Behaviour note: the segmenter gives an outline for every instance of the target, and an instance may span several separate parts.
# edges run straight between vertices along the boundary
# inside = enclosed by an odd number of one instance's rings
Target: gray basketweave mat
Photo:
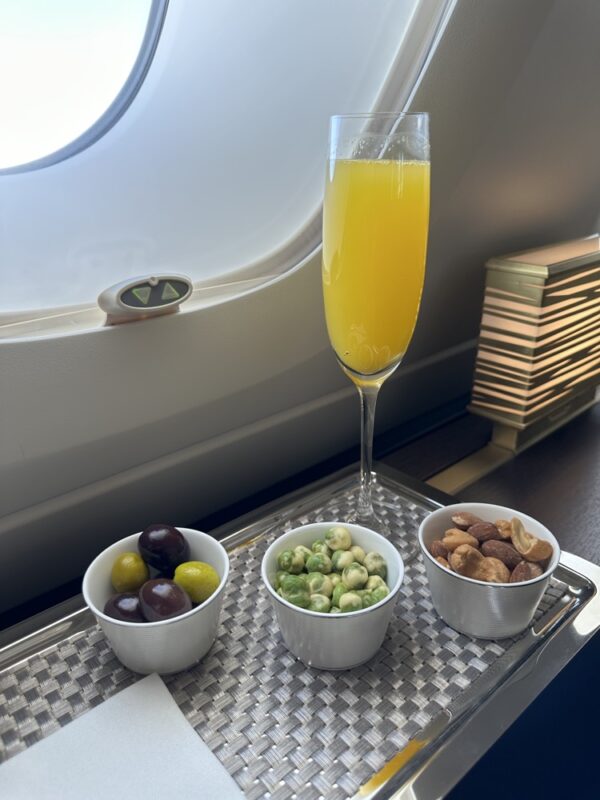
[[[266,519],[263,537],[231,552],[231,569],[217,641],[205,659],[192,670],[164,679],[185,716],[251,800],[288,798],[342,800],[349,797],[457,696],[469,691],[472,682],[512,646],[513,640],[494,642],[473,640],[448,628],[433,611],[421,558],[409,562],[399,600],[383,646],[371,662],[347,672],[331,673],[307,668],[286,651],[268,598],[260,582],[260,563],[267,546],[279,533],[310,521],[346,518],[352,511],[349,489],[319,501],[318,507],[287,515],[283,523]],[[0,761],[11,757],[135,681],[137,677],[120,665],[99,628],[95,624],[5,672],[0,678]],[[394,492],[390,487],[378,485],[375,490],[376,509],[389,521],[395,542],[404,553],[414,544],[418,525],[429,509]],[[556,604],[563,590],[550,586],[538,614]]]

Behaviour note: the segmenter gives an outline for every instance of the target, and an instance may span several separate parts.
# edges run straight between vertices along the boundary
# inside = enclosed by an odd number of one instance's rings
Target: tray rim
[[[461,710],[459,696],[456,709],[445,710],[432,720],[419,735],[421,743],[416,751],[410,751],[413,738],[397,756],[401,764],[377,781],[377,775],[357,792],[354,800],[430,800],[444,795],[457,783],[600,628],[600,567],[576,555],[562,551],[560,565],[567,577],[576,576],[587,584],[588,597],[563,614],[558,613],[559,623],[553,626],[550,621],[546,640],[534,647],[535,639],[526,646],[521,664],[518,658],[516,668],[505,673],[494,683],[486,670],[477,682],[483,681],[485,691],[474,705],[471,691],[465,708]],[[94,618],[80,594],[4,631],[0,637],[0,675],[32,657],[43,652],[94,623]],[[319,498],[341,490],[355,479],[355,464],[274,500],[211,531],[229,551],[248,544],[262,534],[256,530],[268,523],[269,527],[318,503]],[[376,473],[382,484],[404,497],[432,510],[457,501],[453,498],[382,463],[375,463]]]

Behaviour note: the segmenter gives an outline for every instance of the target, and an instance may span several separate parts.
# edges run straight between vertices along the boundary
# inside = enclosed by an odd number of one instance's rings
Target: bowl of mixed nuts
[[[499,639],[517,635],[529,626],[560,557],[560,548],[554,535],[538,521],[514,509],[484,503],[462,503],[441,508],[431,513],[420,525],[418,537],[434,606],[437,612],[450,627],[476,638]]]

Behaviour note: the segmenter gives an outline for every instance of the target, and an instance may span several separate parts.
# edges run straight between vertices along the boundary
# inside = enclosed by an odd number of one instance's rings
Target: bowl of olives
[[[153,673],[170,674],[189,668],[206,654],[216,638],[226,583],[229,575],[229,561],[226,549],[215,539],[202,531],[157,524],[114,543],[98,555],[88,568],[83,579],[84,598],[120,661],[131,670],[143,674]]]
[[[382,645],[404,577],[403,561],[398,551],[391,542],[376,532],[358,525],[342,522],[318,522],[295,528],[277,538],[267,549],[262,562],[262,579],[270,597],[284,642],[289,650],[308,666],[330,670],[350,669],[371,659]]]

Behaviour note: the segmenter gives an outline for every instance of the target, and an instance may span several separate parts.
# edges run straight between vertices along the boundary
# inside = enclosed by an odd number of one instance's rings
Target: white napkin
[[[5,800],[153,800],[172,798],[178,800],[243,800],[243,794],[229,774],[188,723],[158,675],[150,675],[99,705],[63,728],[0,765],[0,799]]]

